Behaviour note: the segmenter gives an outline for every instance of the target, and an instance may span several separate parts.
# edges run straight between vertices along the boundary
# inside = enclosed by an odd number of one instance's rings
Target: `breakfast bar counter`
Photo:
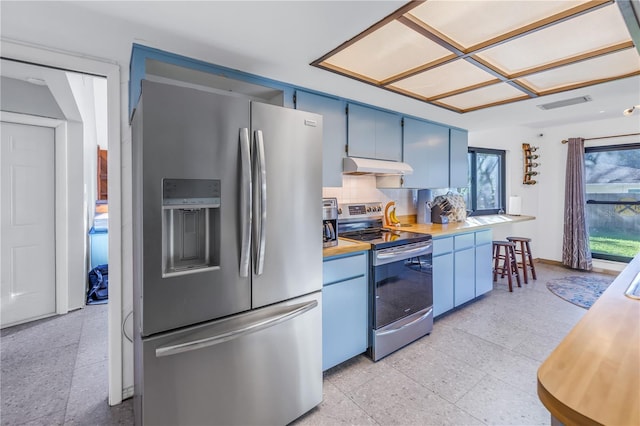
[[[407,221],[408,223],[399,227],[387,226],[388,229],[400,229],[412,232],[430,234],[435,237],[476,231],[485,228],[490,228],[497,225],[514,223],[526,221],[535,220],[535,216],[518,215],[496,214],[494,215],[473,216],[468,218],[463,222],[451,222],[447,224],[424,224],[410,223],[411,221],[415,222],[415,215]]]
[[[624,293],[640,272],[640,255],[639,253],[621,273],[545,361],[538,370],[538,392],[539,398],[554,418],[567,425],[640,425],[640,300],[627,297]]]

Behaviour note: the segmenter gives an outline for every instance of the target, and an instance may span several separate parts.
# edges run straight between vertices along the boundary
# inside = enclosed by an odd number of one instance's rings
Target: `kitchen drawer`
[[[352,254],[325,259],[323,263],[323,284],[325,285],[341,281],[348,279],[365,275],[367,271],[367,252],[360,252]]]
[[[490,230],[484,230],[482,231],[477,231],[475,234],[475,244],[478,245],[487,244],[492,243],[492,231]]]
[[[455,250],[465,249],[466,248],[473,247],[475,244],[475,236],[473,232],[468,234],[456,235],[454,237],[454,246]]]
[[[446,237],[444,238],[433,238],[433,256],[437,256],[446,253],[453,252],[453,237]]]

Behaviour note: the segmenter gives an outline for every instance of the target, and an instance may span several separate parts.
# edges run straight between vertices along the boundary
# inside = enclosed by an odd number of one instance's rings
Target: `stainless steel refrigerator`
[[[322,189],[321,178],[322,116],[215,93],[143,80],[141,97],[132,122],[133,140],[134,338],[135,409],[136,423],[153,425],[256,424],[287,424],[322,401],[321,318],[322,239],[320,234]]]

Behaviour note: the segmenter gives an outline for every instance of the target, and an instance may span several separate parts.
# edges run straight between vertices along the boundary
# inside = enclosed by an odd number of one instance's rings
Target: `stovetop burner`
[[[338,227],[340,237],[369,243],[376,249],[391,247],[425,241],[429,241],[432,237],[427,234],[421,234],[398,229],[383,228],[382,203],[355,203],[353,204],[343,204],[339,205]]]
[[[358,241],[368,242],[374,246],[374,248],[382,248],[411,243],[430,240],[431,236],[427,234],[422,234],[406,231],[394,230],[383,228],[375,228],[356,231],[351,231],[340,234],[340,236],[346,238]]]

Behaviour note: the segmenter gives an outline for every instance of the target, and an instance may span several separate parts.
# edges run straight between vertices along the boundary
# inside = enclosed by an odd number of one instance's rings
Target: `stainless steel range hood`
[[[356,175],[361,174],[388,175],[405,175],[413,173],[413,168],[406,163],[393,161],[380,160],[355,157],[346,157],[343,161],[343,173]]]

